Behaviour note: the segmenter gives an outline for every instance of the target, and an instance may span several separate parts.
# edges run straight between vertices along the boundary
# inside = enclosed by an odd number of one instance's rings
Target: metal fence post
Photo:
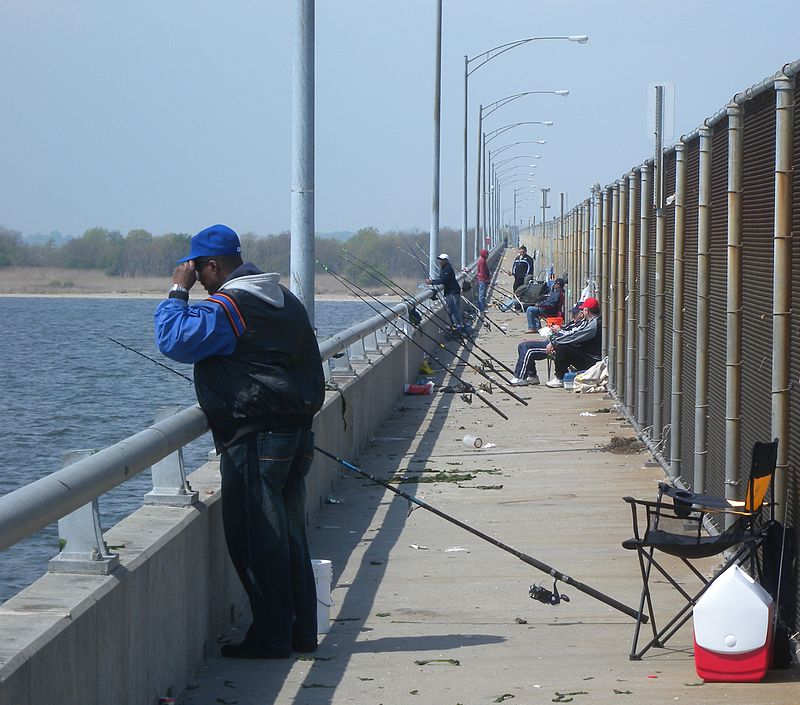
[[[616,370],[616,388],[618,399],[624,404],[625,392],[625,299],[627,292],[627,285],[625,273],[626,261],[627,231],[627,180],[623,179],[618,182],[619,197],[618,216],[617,280],[616,285],[616,342],[615,346],[616,352],[615,360]]]
[[[675,185],[675,198],[673,274],[672,340],[670,458],[669,473],[672,478],[681,477],[683,394],[683,349],[685,263],[686,189],[687,168],[685,157],[685,145],[680,141],[675,147],[676,166]]]
[[[633,418],[636,398],[636,363],[635,356],[637,339],[635,334],[636,326],[636,314],[638,285],[636,274],[636,246],[637,226],[636,200],[638,181],[635,171],[628,174],[628,233],[627,256],[627,290],[626,297],[627,301],[626,324],[626,363],[625,406],[630,417]]]
[[[708,449],[709,360],[710,350],[710,275],[711,229],[712,142],[711,129],[702,126],[699,130],[698,236],[697,271],[696,375],[694,465],[694,492],[706,492],[706,476]]]
[[[741,403],[742,305],[741,281],[742,275],[742,196],[743,174],[743,109],[734,102],[727,107],[728,123],[728,162],[727,279],[727,293],[726,380],[725,409],[726,413],[725,456],[725,498],[735,499],[740,481]],[[726,516],[726,526],[734,519]]]
[[[641,429],[646,422],[647,414],[648,349],[649,319],[649,291],[648,282],[649,260],[649,230],[648,225],[650,204],[647,198],[649,191],[649,163],[644,163],[641,168],[639,193],[640,197],[639,260],[639,281],[638,350],[638,365],[637,376],[638,382],[637,421]]]
[[[619,203],[619,184],[615,183],[611,189],[612,200],[611,211],[610,255],[609,268],[610,274],[609,278],[608,335],[609,340],[608,347],[608,356],[609,390],[617,391],[616,359],[617,355],[616,343],[617,333],[617,308],[616,301],[618,285]]]
[[[776,104],[776,151],[775,174],[773,323],[772,376],[772,436],[779,438],[778,455],[773,500],[778,503],[776,514],[780,521],[785,521],[788,474],[790,428],[789,359],[792,342],[791,335],[792,229],[792,193],[794,105],[795,79],[782,76],[775,80]]]

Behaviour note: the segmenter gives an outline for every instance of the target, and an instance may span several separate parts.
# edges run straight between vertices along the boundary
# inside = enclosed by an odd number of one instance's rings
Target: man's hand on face
[[[191,260],[180,264],[174,270],[172,279],[173,283],[184,287],[190,290],[197,280],[194,262]]]

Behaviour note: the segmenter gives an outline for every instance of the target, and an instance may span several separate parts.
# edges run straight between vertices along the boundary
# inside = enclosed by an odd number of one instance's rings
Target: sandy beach
[[[10,267],[0,269],[0,296],[19,296],[86,297],[163,298],[170,287],[170,277],[112,277],[99,270],[85,270],[44,267]],[[315,280],[315,298],[319,300],[351,300],[357,298],[347,291],[346,287],[327,274],[317,274]],[[371,294],[392,300],[398,298],[388,287],[380,288],[369,288]],[[418,282],[398,277],[397,284],[408,292],[417,293]],[[284,285],[288,285],[288,277],[281,280]],[[202,289],[198,289],[204,296]]]

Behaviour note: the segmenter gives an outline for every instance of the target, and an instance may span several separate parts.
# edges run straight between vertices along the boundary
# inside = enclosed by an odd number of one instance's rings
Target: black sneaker
[[[318,643],[316,639],[311,640],[303,640],[293,641],[292,646],[292,651],[302,653],[311,653],[316,651],[318,647]]]

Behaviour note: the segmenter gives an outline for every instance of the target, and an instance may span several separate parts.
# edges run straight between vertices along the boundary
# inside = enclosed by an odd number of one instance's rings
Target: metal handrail
[[[119,485],[209,431],[207,418],[198,405],[194,405],[82,460],[74,463],[0,497],[0,551],[6,549]],[[399,316],[407,315],[407,304],[400,303],[360,323],[330,337],[320,343],[320,351],[324,362],[343,351],[350,345],[384,327]],[[422,303],[432,298],[433,289],[426,289],[413,298],[416,303]]]

